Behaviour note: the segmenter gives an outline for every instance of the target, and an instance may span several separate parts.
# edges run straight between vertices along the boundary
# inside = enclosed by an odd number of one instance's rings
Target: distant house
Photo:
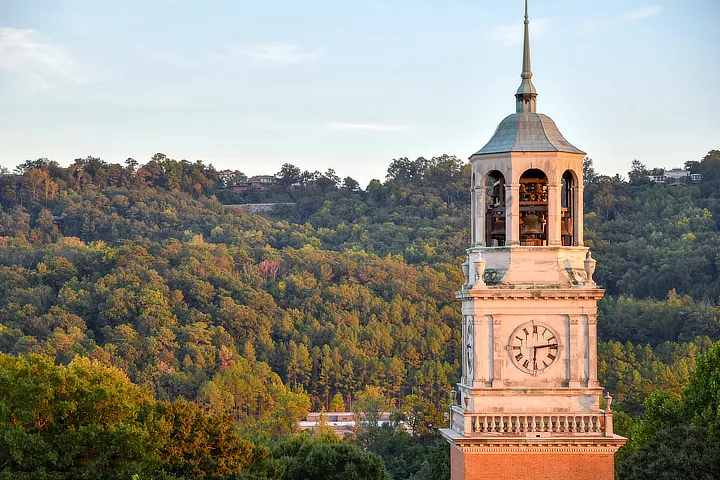
[[[648,175],[647,178],[654,183],[675,185],[677,184],[701,181],[703,175],[695,173],[691,173],[687,170],[679,168],[673,168],[673,169],[665,171],[664,174],[656,175]]]
[[[263,190],[268,190],[276,186],[277,186],[277,177],[270,175],[258,175],[250,178],[247,183],[250,185],[250,189]]]
[[[356,426],[356,415],[352,412],[310,412],[305,421],[298,422],[300,431],[308,430],[313,431],[319,429],[322,425],[321,416],[324,415],[326,427],[331,428],[335,434],[341,438],[349,434],[353,434]],[[392,424],[391,412],[382,412],[378,421],[379,425]],[[408,427],[402,422],[398,423],[407,430]]]
[[[666,179],[666,175],[648,175],[647,178],[651,181],[655,183],[665,183]]]
[[[278,182],[276,177],[272,175],[260,175],[249,178],[247,182],[239,183],[228,188],[233,192],[243,192],[253,190],[267,191],[278,186]]]
[[[321,416],[325,416],[327,427],[331,428],[335,434],[341,438],[349,434],[354,433],[356,423],[354,414],[351,412],[329,412],[325,413],[319,412],[312,412],[308,414],[306,421],[299,422],[299,428],[301,431],[308,430],[315,431],[322,425]]]

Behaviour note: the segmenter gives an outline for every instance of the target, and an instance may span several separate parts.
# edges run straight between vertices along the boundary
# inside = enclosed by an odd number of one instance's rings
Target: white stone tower
[[[596,265],[583,241],[583,160],[586,154],[569,143],[548,116],[536,112],[537,92],[531,80],[529,25],[526,2],[522,82],[516,94],[516,112],[503,120],[487,145],[470,157],[472,176],[471,248],[463,268],[467,280],[457,295],[462,304],[463,377],[457,386],[459,402],[450,409],[450,428],[441,431],[451,444],[452,480],[471,479],[613,479],[614,453],[627,441],[613,433],[609,394],[604,411],[599,405],[603,390],[597,379],[597,302],[605,294],[591,278]]]

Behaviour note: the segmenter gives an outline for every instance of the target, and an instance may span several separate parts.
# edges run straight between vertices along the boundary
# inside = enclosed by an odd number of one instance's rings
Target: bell
[[[572,217],[565,217],[561,223],[561,236],[566,237],[572,236]]]
[[[495,238],[506,235],[506,221],[497,219],[493,221],[493,227],[491,231],[491,237]]]
[[[530,212],[524,216],[524,223],[523,227],[521,231],[521,235],[538,235],[542,234],[542,230],[540,228],[540,219],[534,212]]]

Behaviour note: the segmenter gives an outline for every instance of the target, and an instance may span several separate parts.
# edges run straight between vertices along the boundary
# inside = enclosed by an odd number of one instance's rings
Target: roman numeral
[[[521,337],[517,336],[516,337],[521,343],[523,340]]]
[[[523,367],[528,368],[529,364],[529,360],[525,360],[524,364],[523,362]]]
[[[529,330],[528,332],[527,328],[523,328],[524,333],[525,331],[526,336],[530,335],[529,334]]]
[[[523,355],[524,354],[520,353],[515,356],[516,361],[520,361],[523,357]]]
[[[556,356],[550,353],[546,356],[550,359],[553,360],[557,357]]]
[[[538,333],[538,329],[536,325],[533,325],[533,334],[537,334]]]

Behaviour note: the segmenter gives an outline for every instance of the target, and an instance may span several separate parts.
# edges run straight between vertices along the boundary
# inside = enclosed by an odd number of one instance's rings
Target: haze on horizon
[[[520,81],[523,1],[455,0],[444,2],[413,0],[334,2],[325,0],[260,2],[217,0],[205,2],[178,1],[2,0],[0,10],[0,165],[11,168],[26,160],[47,157],[66,165],[77,157],[96,156],[112,163],[132,157],[143,163],[158,151],[176,159],[201,160],[222,169],[238,169],[247,174],[276,173],[285,162],[307,170],[335,169],[340,176],[353,176],[364,186],[373,178],[382,178],[392,158],[452,154],[465,159],[487,142],[500,120],[514,111],[514,93]],[[653,167],[677,167],[720,147],[719,32],[720,3],[715,0],[610,0],[606,1],[530,0],[533,81],[539,92],[538,111],[550,115],[570,142],[589,153],[601,173],[627,172],[633,158]]]

